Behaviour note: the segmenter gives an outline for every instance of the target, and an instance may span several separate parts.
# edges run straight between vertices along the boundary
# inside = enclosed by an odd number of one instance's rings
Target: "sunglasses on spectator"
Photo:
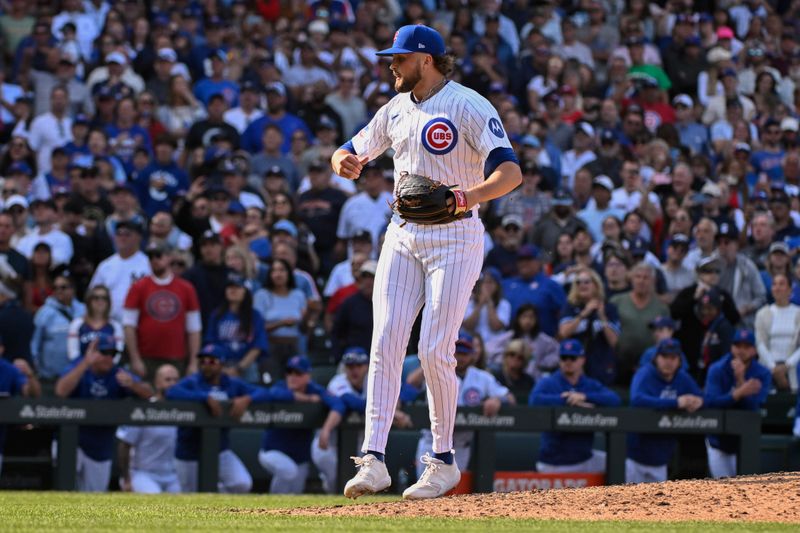
[[[109,349],[107,350],[101,350],[99,353],[104,356],[109,357],[114,357],[117,355],[117,351],[114,349]]]
[[[220,363],[219,359],[215,357],[209,356],[205,356],[198,359],[200,364],[211,365],[215,365]]]
[[[577,356],[561,356],[560,359],[560,361],[565,362],[573,362],[577,360]]]

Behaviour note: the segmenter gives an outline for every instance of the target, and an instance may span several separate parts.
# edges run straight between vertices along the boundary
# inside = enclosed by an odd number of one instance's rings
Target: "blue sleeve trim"
[[[342,149],[347,151],[353,154],[356,154],[356,151],[353,145],[352,140],[349,140],[341,146],[340,147],[339,149]]]
[[[507,161],[511,161],[519,165],[519,161],[513,149],[505,147],[497,147],[491,151],[486,160],[484,171],[484,177],[487,178],[493,173],[500,164]]]

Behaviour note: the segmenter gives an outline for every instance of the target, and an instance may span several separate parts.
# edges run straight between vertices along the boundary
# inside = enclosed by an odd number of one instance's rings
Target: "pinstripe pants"
[[[464,317],[470,295],[481,269],[483,258],[484,229],[479,217],[473,217],[442,225],[421,225],[409,223],[401,227],[395,222],[390,223],[378,263],[373,292],[373,317],[374,323],[368,379],[365,436],[361,451],[384,452],[398,399],[403,362],[413,323],[424,303],[418,354],[425,375],[434,453],[443,453],[453,449],[453,433],[458,393],[458,383],[455,371],[455,342]]]

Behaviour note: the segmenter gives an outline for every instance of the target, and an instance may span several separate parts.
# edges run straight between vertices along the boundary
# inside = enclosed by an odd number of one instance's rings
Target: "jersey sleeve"
[[[365,126],[353,137],[349,143],[356,155],[367,155],[371,161],[381,155],[391,144],[391,140],[387,134],[388,108],[388,104],[381,107],[369,123]]]
[[[481,157],[487,160],[487,165],[492,167],[492,171],[499,163],[491,164],[493,158],[501,154],[516,161],[516,157],[511,146],[510,141],[497,112],[486,100],[471,99],[464,107],[463,116],[463,129],[466,135],[467,142],[479,153]]]

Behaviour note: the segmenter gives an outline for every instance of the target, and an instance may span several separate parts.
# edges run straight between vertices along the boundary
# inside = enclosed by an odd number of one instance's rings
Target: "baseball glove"
[[[465,193],[456,186],[448,186],[424,176],[401,172],[396,189],[396,198],[391,207],[407,222],[413,222],[419,224],[442,224],[461,219],[467,212],[467,205]],[[453,207],[448,207],[447,199],[453,197]]]

